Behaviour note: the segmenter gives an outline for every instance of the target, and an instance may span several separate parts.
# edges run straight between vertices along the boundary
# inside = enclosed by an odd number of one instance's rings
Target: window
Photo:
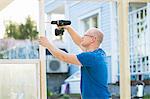
[[[82,20],[83,22],[84,28],[84,32],[88,30],[89,28],[94,27],[98,28],[98,14],[91,16]]]
[[[6,61],[2,61],[5,63],[0,63],[0,99],[39,99],[39,87],[40,89],[39,83],[38,66],[38,64],[33,62],[31,63],[26,63],[25,65],[25,61],[22,61],[22,63],[17,63],[18,61],[9,61],[9,62],[7,65],[8,60]],[[11,64],[9,63],[11,62]]]

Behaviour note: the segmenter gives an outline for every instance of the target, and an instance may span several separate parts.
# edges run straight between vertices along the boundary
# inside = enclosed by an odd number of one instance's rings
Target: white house
[[[117,24],[118,26],[117,19],[117,4],[116,2],[112,2],[84,1],[74,1],[62,0],[64,1],[56,0],[46,0],[45,3],[45,11],[47,15],[47,20],[51,22],[51,17],[55,14],[59,14],[64,15],[64,19],[68,19],[72,21],[72,26],[77,30],[80,35],[83,35],[86,30],[91,27],[97,27],[101,29],[104,33],[104,40],[101,46],[106,52],[107,53],[108,61],[109,80],[107,81],[110,83],[114,83],[119,80],[119,66],[118,41],[118,31]],[[149,57],[150,56],[148,51],[150,51],[149,46],[148,38],[150,34],[149,35],[150,27],[150,17],[148,17],[150,13],[150,4],[148,3],[143,4],[145,3],[138,4],[134,3],[133,5],[131,2],[130,6],[129,11],[130,9],[129,18],[129,23],[130,29],[129,27],[130,39],[130,65],[132,77],[130,77],[134,80],[141,80],[146,79],[143,77],[149,78],[150,67],[149,62],[150,62]],[[77,47],[71,40],[70,36],[66,33],[65,33],[64,37],[64,41],[66,45],[69,52],[78,54],[80,51]],[[49,33],[53,33],[54,34],[51,30],[51,25],[47,23],[47,30],[45,30]],[[138,40],[137,36],[140,36]],[[62,18],[58,18],[57,20],[61,19]],[[139,64],[139,60],[140,62],[140,67]],[[142,17],[140,20],[140,16]],[[147,74],[149,75],[144,75]]]

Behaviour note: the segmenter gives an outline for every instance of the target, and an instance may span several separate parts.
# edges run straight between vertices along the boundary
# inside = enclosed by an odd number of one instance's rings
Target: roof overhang
[[[15,1],[13,0],[0,0],[0,11],[10,4],[12,1]]]

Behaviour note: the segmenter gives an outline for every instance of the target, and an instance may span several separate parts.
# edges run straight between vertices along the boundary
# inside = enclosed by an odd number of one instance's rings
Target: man
[[[100,48],[99,47],[102,42],[103,38],[103,33],[96,28],[89,29],[84,35],[83,37],[80,37],[74,29],[69,25],[65,26],[62,27],[67,30],[75,43],[76,44],[84,51],[82,53],[77,55],[73,54],[69,54],[62,51],[55,47],[44,37],[40,37],[39,41],[41,45],[47,48],[52,54],[52,55],[61,60],[68,63],[75,64],[79,66],[81,66],[81,93],[82,99],[107,99],[109,98],[109,94],[107,86],[107,69],[106,56],[104,51]]]

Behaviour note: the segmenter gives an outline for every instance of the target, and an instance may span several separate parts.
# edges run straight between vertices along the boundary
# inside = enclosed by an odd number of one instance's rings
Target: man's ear
[[[96,37],[93,37],[92,39],[92,43],[96,41]]]

